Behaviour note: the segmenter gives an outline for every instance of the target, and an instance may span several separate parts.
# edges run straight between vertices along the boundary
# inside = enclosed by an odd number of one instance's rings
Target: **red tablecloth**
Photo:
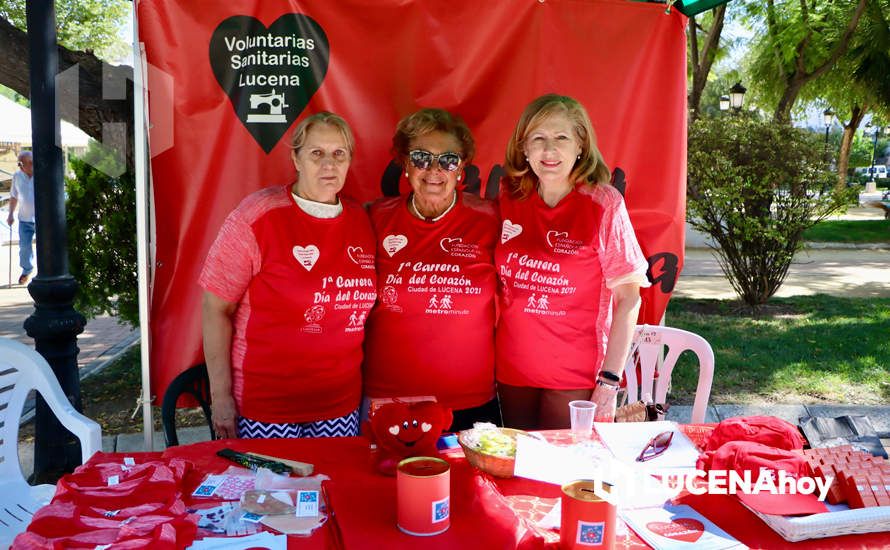
[[[224,447],[242,451],[251,451],[315,464],[316,472],[330,476],[329,493],[346,548],[423,548],[427,550],[442,548],[520,548],[525,549],[556,548],[558,537],[555,533],[541,530],[529,519],[537,519],[558,501],[560,490],[555,486],[517,478],[502,480],[478,473],[461,457],[447,457],[451,464],[451,528],[443,534],[420,538],[401,533],[396,526],[395,478],[380,476],[374,469],[368,442],[363,438],[338,438],[334,439],[264,440],[229,440],[208,442],[171,448],[163,453],[164,458],[181,457],[195,463],[197,472],[185,480],[189,493],[197,486],[205,474],[221,472],[232,464],[216,455],[216,451]],[[890,533],[855,535],[790,543],[785,541],[732,497],[721,495],[686,495],[678,501],[691,506],[749,547],[770,549],[781,548],[809,549],[820,548],[890,548]],[[323,527],[310,537],[289,537],[289,548],[326,548],[331,542],[329,528]],[[709,431],[709,427],[689,426],[683,428],[694,441],[700,441]],[[632,534],[619,541],[618,548],[648,548]],[[549,439],[559,439],[560,434],[549,434]]]

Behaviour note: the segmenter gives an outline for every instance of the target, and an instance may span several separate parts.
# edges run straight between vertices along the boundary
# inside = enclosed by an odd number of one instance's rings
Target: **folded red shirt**
[[[716,426],[706,444],[705,451],[712,451],[718,449],[725,443],[733,441],[747,441],[760,443],[771,447],[789,450],[802,449],[805,442],[797,427],[784,420],[770,416],[747,416],[726,419]]]

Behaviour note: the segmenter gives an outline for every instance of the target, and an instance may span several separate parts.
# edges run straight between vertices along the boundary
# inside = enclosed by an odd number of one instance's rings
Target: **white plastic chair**
[[[699,363],[699,378],[690,422],[697,423],[704,422],[714,374],[714,356],[712,348],[706,340],[699,335],[680,329],[670,327],[646,325],[638,325],[635,330],[630,354],[625,367],[628,403],[639,401],[647,394],[654,396],[654,403],[665,403],[672,372],[681,353],[686,350],[691,350],[697,355]],[[638,363],[642,382],[638,384],[636,373]],[[663,355],[665,345],[668,353]],[[657,370],[658,377],[654,378]]]
[[[39,392],[60,422],[80,440],[83,462],[87,461],[94,453],[101,450],[101,428],[97,423],[77,412],[66,397],[49,365],[41,355],[21,343],[0,337],[0,548],[8,548],[17,534],[25,530],[36,510],[50,501],[55,491],[55,485],[44,485],[30,486],[25,479],[19,463],[18,448],[18,435],[21,413],[30,389]]]

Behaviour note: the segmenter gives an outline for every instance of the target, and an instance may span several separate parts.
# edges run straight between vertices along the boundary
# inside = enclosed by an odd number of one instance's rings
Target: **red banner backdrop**
[[[251,191],[294,180],[287,139],[297,119],[323,109],[344,115],[356,133],[357,148],[344,193],[365,202],[382,195],[382,188],[397,186],[398,171],[388,171],[390,142],[397,120],[420,107],[441,107],[462,115],[474,133],[479,148],[468,178],[484,191],[495,189],[506,142],[525,104],[547,91],[573,96],[587,107],[617,186],[623,186],[630,216],[649,264],[653,287],[645,291],[641,322],[658,323],[682,266],[686,155],[686,84],[685,17],[660,5],[618,0],[454,0],[447,2],[388,0],[312,0],[287,2],[182,0],[140,0],[138,6],[140,40],[145,43],[150,101],[153,193],[156,233],[151,302],[152,394],[160,397],[173,376],[202,360],[198,277],[205,255],[226,215]]]

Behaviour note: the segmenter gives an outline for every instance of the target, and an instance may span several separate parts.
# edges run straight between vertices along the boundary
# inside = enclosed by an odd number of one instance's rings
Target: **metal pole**
[[[147,188],[148,172],[148,144],[146,110],[146,99],[147,91],[144,59],[138,32],[138,4],[134,1],[133,16],[134,103],[135,173],[136,196],[138,285],[141,351],[142,395],[144,444],[145,451],[153,451],[153,421],[150,379],[149,296],[149,250],[148,193]]]
[[[9,263],[8,266],[8,288],[12,288],[12,240],[13,236],[12,225],[11,223],[9,226],[9,239],[7,244],[8,248]]]
[[[880,133],[880,127],[876,125],[873,126],[874,132],[873,149],[871,161],[871,164],[869,168],[869,172],[871,181],[876,181],[875,168],[876,147],[879,131]]]
[[[82,410],[77,359],[78,350],[76,336],[84,330],[85,318],[74,310],[72,304],[78,285],[68,271],[62,151],[56,144],[60,143],[60,123],[56,106],[55,77],[58,71],[58,54],[56,41],[54,0],[30,0],[26,3],[30,65],[31,105],[37,245],[37,276],[27,288],[35,302],[35,312],[23,323],[27,334],[35,339],[35,349],[46,358],[66,395],[77,410]],[[54,482],[63,473],[72,469],[81,462],[79,445],[72,435],[63,428],[45,402],[38,396],[36,406],[34,465],[33,481],[39,483]]]

